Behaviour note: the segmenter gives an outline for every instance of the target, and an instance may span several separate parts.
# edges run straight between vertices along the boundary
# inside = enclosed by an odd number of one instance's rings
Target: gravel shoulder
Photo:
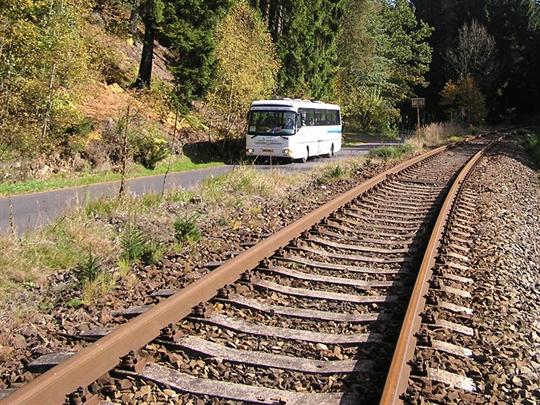
[[[476,284],[473,294],[473,309],[478,313],[477,328],[483,354],[481,369],[485,384],[484,394],[489,403],[535,403],[540,400],[540,182],[539,173],[533,170],[517,139],[506,142],[488,159],[483,162],[472,181],[475,186],[481,190],[478,208],[480,223],[474,253],[475,260],[474,277]]]
[[[450,339],[461,347],[472,350],[472,358],[468,358],[416,349],[417,364],[427,361],[431,368],[446,370],[470,378],[476,386],[476,392],[472,393],[424,378],[416,379],[409,387],[406,403],[477,403],[506,404],[510,403],[535,404],[540,401],[540,178],[521,146],[522,138],[516,137],[507,139],[482,160],[466,183],[465,188],[469,194],[476,196],[476,208],[470,220],[475,224],[467,269],[455,275],[472,279],[474,283],[467,289],[473,297],[451,301],[472,308],[472,316],[451,316],[450,320],[465,324],[474,330],[473,336],[465,336],[454,333]],[[433,340],[442,335],[440,330],[434,329],[426,333]],[[444,310],[438,315],[444,317]]]

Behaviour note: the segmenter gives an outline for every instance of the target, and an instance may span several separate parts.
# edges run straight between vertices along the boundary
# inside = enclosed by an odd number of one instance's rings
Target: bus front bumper
[[[257,148],[246,148],[245,152],[247,156],[266,156],[281,157],[285,157],[289,158],[293,157],[293,150],[286,148],[261,148],[255,147]]]

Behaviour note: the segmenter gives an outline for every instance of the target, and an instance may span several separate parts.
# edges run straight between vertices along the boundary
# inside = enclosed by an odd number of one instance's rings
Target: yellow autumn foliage
[[[220,120],[227,136],[242,126],[247,112],[252,101],[258,99],[270,97],[276,85],[276,77],[280,66],[275,47],[263,21],[258,12],[254,9],[244,0],[235,3],[216,29],[216,55],[218,63],[217,72],[218,76],[216,89],[208,98],[221,116]]]
[[[486,117],[487,111],[485,98],[474,79],[471,75],[465,75],[456,81],[449,80],[441,93],[442,99],[441,104],[447,108],[452,120],[460,121],[464,123],[477,125],[482,123]]]

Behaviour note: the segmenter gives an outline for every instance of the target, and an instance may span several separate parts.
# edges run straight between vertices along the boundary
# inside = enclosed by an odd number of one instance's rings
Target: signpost
[[[425,98],[413,98],[411,99],[412,107],[417,109],[417,128],[419,128],[421,123],[420,116],[420,109],[424,109],[426,104]]]

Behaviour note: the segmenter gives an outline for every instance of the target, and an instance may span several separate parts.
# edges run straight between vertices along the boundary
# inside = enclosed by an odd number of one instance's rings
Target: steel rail
[[[137,351],[160,335],[161,331],[169,325],[176,323],[190,314],[194,307],[213,298],[220,289],[236,281],[243,273],[256,267],[261,261],[270,256],[322,220],[366,191],[401,171],[402,171],[445,151],[448,146],[443,146],[400,164],[353,188],[296,221],[232,259],[205,276],[110,333],[16,391],[5,399],[0,401],[0,405],[37,404],[63,404],[67,396],[81,387],[86,387],[117,366],[122,358],[132,351]]]
[[[419,331],[421,323],[421,314],[425,308],[426,298],[433,269],[446,226],[450,216],[454,202],[460,191],[462,184],[477,164],[484,153],[501,139],[501,138],[489,144],[472,157],[459,173],[451,187],[440,210],[423,258],[403,323],[380,401],[381,405],[399,404],[403,402],[401,396],[406,393],[411,369],[410,362],[413,358],[417,340],[415,334]]]

